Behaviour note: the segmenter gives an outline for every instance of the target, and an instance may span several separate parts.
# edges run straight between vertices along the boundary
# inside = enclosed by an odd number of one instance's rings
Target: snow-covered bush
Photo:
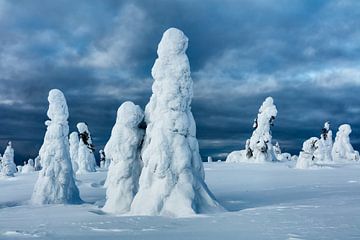
[[[287,153],[282,153],[281,148],[278,142],[277,141],[273,147],[274,153],[275,156],[278,161],[290,161],[291,159],[291,154]]]
[[[94,154],[94,148],[92,143],[92,139],[86,123],[82,122],[81,122],[77,124],[77,128],[80,136],[79,144],[77,161],[78,165],[78,169],[77,173],[91,172],[95,172],[96,170],[96,162]]]
[[[105,169],[105,164],[106,160],[105,153],[103,149],[101,149],[100,151],[99,149],[100,163],[100,167],[101,169]]]
[[[34,160],[33,159],[29,159],[27,163],[25,162],[24,161],[24,166],[22,168],[22,173],[27,173],[34,172],[35,170],[34,164]]]
[[[72,166],[74,173],[76,173],[77,172],[79,168],[78,161],[79,141],[78,132],[72,132],[69,136],[70,150],[70,154]]]
[[[12,147],[12,143],[10,142],[8,142],[8,144],[2,157],[2,167],[1,171],[3,176],[12,177],[13,177],[17,170],[16,166],[14,162],[14,150]]]
[[[35,164],[34,165],[35,171],[40,171],[42,168],[41,164],[41,160],[39,156],[38,155],[35,159]]]
[[[210,156],[208,156],[207,161],[208,162],[210,163],[213,162],[213,158]]]
[[[181,216],[214,211],[221,209],[204,182],[204,170],[199,152],[199,148],[196,136],[196,126],[190,107],[193,94],[193,82],[190,75],[190,67],[186,52],[188,45],[188,39],[183,32],[175,28],[170,28],[164,33],[157,50],[158,57],[152,69],[152,75],[154,79],[151,98],[145,109],[145,118],[147,125],[146,134],[142,151],[142,159],[144,163],[139,182],[139,190],[134,199],[131,209],[132,214],[139,215],[162,215]]]
[[[129,101],[124,103],[118,108],[116,122],[112,130],[110,138],[105,147],[105,154],[102,154],[103,158],[102,162],[105,164],[105,155],[111,159],[112,163],[109,168],[106,183],[107,190],[106,193],[106,202],[103,208],[104,211],[119,214],[128,212],[134,197],[138,189],[139,176],[141,171],[140,148],[143,139],[144,131],[138,127],[144,116],[143,112],[139,106]]]
[[[265,100],[259,110],[258,116],[254,121],[253,127],[254,129],[253,133],[250,139],[247,140],[245,146],[245,150],[239,151],[235,151],[229,154],[225,162],[243,162],[260,163],[268,161],[275,161],[277,160],[273,151],[272,138],[270,127],[273,125],[273,122],[277,115],[277,110],[272,98],[268,96]]]
[[[37,181],[34,188],[33,194],[31,199],[33,204],[49,204],[72,203],[77,203],[81,202],[78,189],[75,183],[69,150],[69,142],[68,137],[69,129],[67,120],[69,115],[65,97],[61,91],[57,89],[53,89],[49,93],[48,99],[49,103],[49,107],[47,114],[50,119],[45,122],[47,129],[42,147],[40,149],[39,154],[42,165],[42,169],[39,173]]]
[[[22,170],[23,166],[19,165],[17,167],[17,171],[18,173],[22,173]]]
[[[304,142],[303,145],[302,150],[299,155],[295,168],[302,169],[306,169],[312,167],[315,163],[314,159],[315,159],[314,151],[315,152],[316,151],[319,140],[317,137],[312,137]]]
[[[349,136],[352,130],[351,131],[351,126],[348,124],[344,124],[340,126],[336,135],[335,141],[333,145],[332,152],[332,156],[333,160],[338,162],[341,161],[358,161],[359,159],[359,152],[354,150],[350,142],[350,138]]]
[[[330,126],[329,122],[325,122],[320,138],[317,144],[317,148],[315,152],[314,153],[315,158],[314,162],[331,162],[332,158],[331,153],[333,145],[332,135],[332,131],[330,130]]]

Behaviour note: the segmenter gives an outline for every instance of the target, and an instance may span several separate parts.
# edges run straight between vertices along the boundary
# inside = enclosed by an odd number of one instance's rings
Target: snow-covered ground
[[[206,182],[218,200],[228,211],[211,215],[201,215],[191,218],[139,217],[116,216],[103,213],[99,207],[103,205],[105,200],[105,190],[102,186],[106,177],[106,172],[101,170],[97,172],[80,175],[78,183],[82,199],[87,203],[79,205],[58,205],[32,206],[28,205],[38,173],[20,174],[13,178],[0,179],[0,239],[103,239],[250,239],[360,239],[360,164],[350,164],[306,170],[295,169],[288,163],[241,164],[217,163],[205,163]]]

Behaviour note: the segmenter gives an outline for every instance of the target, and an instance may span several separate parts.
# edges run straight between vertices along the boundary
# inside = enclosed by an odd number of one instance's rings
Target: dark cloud
[[[84,121],[88,123],[97,147],[102,148],[109,137],[118,106],[125,100],[132,100],[144,107],[151,94],[151,68],[156,56],[156,48],[163,31],[172,26],[182,29],[190,39],[188,54],[193,72],[194,88],[193,112],[197,122],[197,130],[202,156],[212,155],[222,159],[230,151],[242,148],[246,139],[251,135],[251,124],[263,100],[268,96],[273,96],[279,112],[273,132],[274,140],[279,141],[284,150],[296,154],[300,149],[303,141],[312,136],[318,136],[324,121],[331,120],[334,136],[339,123],[350,123],[353,128],[352,138],[355,148],[360,149],[360,107],[357,94],[360,90],[360,45],[359,41],[360,5],[357,1],[315,0],[303,1],[267,0],[226,0],[192,1],[188,0],[170,1],[163,0],[157,1],[71,1],[65,0],[53,2],[35,1],[10,1],[2,0],[0,5],[0,147],[5,148],[7,139],[13,141],[18,162],[36,155],[44,136],[48,91],[54,87],[65,91],[70,111],[70,127],[73,131],[77,122]]]

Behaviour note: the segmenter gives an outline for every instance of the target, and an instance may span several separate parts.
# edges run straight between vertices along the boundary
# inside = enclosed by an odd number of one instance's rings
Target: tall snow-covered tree
[[[260,163],[268,161],[273,161],[277,160],[273,151],[272,138],[270,127],[272,126],[275,119],[277,115],[277,110],[272,97],[267,97],[261,106],[257,117],[254,121],[253,127],[254,129],[251,138],[246,141],[245,150],[231,152],[227,157],[226,162],[243,162]]]
[[[158,57],[152,69],[152,75],[154,79],[151,98],[145,109],[145,118],[147,125],[146,134],[142,151],[142,159],[144,163],[139,182],[139,190],[135,197],[131,207],[132,214],[139,215],[164,215],[181,216],[214,211],[221,208],[214,198],[205,183],[203,165],[200,157],[198,143],[196,137],[196,126],[190,107],[193,94],[193,82],[190,75],[189,61],[186,52],[188,45],[188,39],[183,32],[175,28],[170,28],[164,33],[157,50]]]
[[[140,148],[143,138],[144,130],[139,128],[139,125],[144,117],[143,112],[139,106],[131,102],[127,101],[120,106],[117,112],[116,122],[112,130],[110,138],[105,147],[105,152],[103,161],[105,165],[105,155],[111,159],[112,163],[109,168],[106,183],[107,190],[106,193],[106,202],[103,208],[104,211],[119,214],[129,212],[132,201],[138,189],[139,176],[141,171]]]
[[[318,142],[318,147],[314,153],[316,162],[330,162],[332,161],[332,157],[331,153],[333,145],[332,132],[330,129],[330,125],[329,122],[325,122],[324,126],[321,133],[320,138]]]
[[[78,161],[79,141],[78,132],[72,132],[69,136],[70,150],[70,154],[73,170],[75,173],[77,172],[79,168]]]
[[[33,191],[32,199],[31,200],[33,204],[58,204],[77,203],[81,202],[78,189],[74,179],[69,150],[69,142],[68,138],[69,128],[67,119],[69,115],[66,100],[62,92],[58,89],[54,89],[49,92],[48,100],[49,102],[49,107],[47,114],[50,119],[45,122],[47,129],[42,147],[40,148],[39,155],[41,159],[42,167]]]
[[[349,136],[352,131],[351,126],[348,124],[344,124],[339,127],[337,134],[336,132],[336,136],[335,141],[332,149],[332,157],[334,161],[358,161],[359,159],[359,152],[354,150],[350,142],[350,138]]]
[[[83,122],[81,122],[77,124],[77,128],[80,136],[79,144],[77,161],[78,163],[78,169],[77,173],[91,172],[95,172],[96,170],[96,162],[94,154],[94,148],[92,142],[92,140],[87,124]]]
[[[14,162],[14,150],[12,147],[12,143],[10,142],[8,142],[8,144],[2,157],[2,167],[1,171],[3,176],[12,177],[13,177],[17,170],[16,166]]]

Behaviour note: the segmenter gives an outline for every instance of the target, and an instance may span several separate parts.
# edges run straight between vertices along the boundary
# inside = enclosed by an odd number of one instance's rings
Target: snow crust
[[[196,126],[190,107],[193,94],[193,84],[190,74],[190,68],[188,59],[185,53],[188,45],[188,39],[183,32],[175,28],[170,28],[164,33],[157,50],[158,56],[152,69],[152,75],[154,79],[151,98],[145,109],[145,118],[147,125],[145,138],[141,156],[144,163],[139,182],[139,190],[135,197],[131,207],[131,213],[137,215],[155,215],[182,216],[215,211],[221,209],[206,185],[204,179],[204,171],[199,152],[199,148],[196,136]]]
[[[116,122],[112,130],[110,138],[105,147],[105,154],[102,156],[111,159],[111,163],[108,172],[106,183],[107,190],[106,193],[106,202],[103,208],[104,211],[119,214],[125,213],[129,212],[133,199],[138,189],[138,185],[141,168],[140,149],[144,134],[144,130],[139,128],[139,124],[143,121],[144,114],[140,107],[129,101],[125,102],[118,108]],[[105,160],[101,160],[105,163]]]
[[[40,149],[39,154],[43,168],[39,173],[38,178],[35,184],[31,200],[32,203],[37,205],[48,204],[54,204],[79,203],[80,201],[79,191],[74,180],[69,150],[69,142],[68,137],[69,129],[67,120],[69,115],[65,97],[61,91],[57,89],[53,89],[49,93],[48,99],[49,103],[49,108],[47,114],[50,119],[45,122],[47,129],[43,144]]]

